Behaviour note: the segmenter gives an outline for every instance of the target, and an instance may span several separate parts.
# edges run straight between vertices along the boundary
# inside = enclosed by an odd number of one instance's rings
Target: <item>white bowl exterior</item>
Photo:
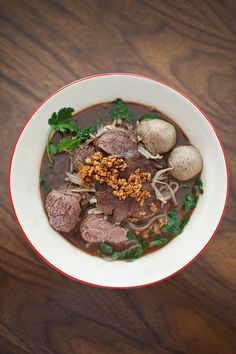
[[[186,98],[176,91],[163,84],[147,78],[124,74],[114,74],[93,77],[84,79],[71,84],[59,91],[44,102],[34,114],[25,127],[17,143],[12,161],[10,176],[10,186],[13,204],[20,224],[32,245],[50,264],[72,277],[85,282],[101,286],[122,287],[140,286],[161,280],[171,275],[182,268],[195,258],[208,242],[213,234],[221,218],[226,201],[227,189],[227,170],[223,152],[218,139],[211,125],[201,112]],[[197,147],[201,153],[204,167],[202,173],[202,178],[204,185],[204,193],[201,197],[184,232],[160,250],[143,257],[132,263],[120,262],[106,262],[83,252],[72,245],[50,227],[42,204],[39,187],[39,178],[40,166],[49,131],[48,119],[52,113],[65,106],[70,106],[79,111],[92,105],[113,100],[118,97],[126,101],[135,102],[155,107],[173,119],[184,131],[193,145]]]

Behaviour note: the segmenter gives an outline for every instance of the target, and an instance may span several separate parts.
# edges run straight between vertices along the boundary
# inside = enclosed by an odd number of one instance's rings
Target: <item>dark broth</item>
[[[65,172],[69,171],[70,163],[70,159],[67,153],[55,154],[55,162],[53,166],[51,166],[48,160],[46,151],[43,156],[40,174],[40,186],[43,205],[49,191],[62,185],[67,185],[64,181],[65,176]],[[112,103],[106,103],[90,107],[87,109],[79,112],[74,115],[74,118],[78,124],[79,127],[84,128],[96,122],[98,118],[101,119],[103,124],[107,124],[111,121],[109,114]],[[128,107],[135,115],[137,119],[145,114],[156,113],[163,119],[175,126],[177,133],[177,141],[175,146],[182,145],[189,145],[190,143],[188,139],[180,127],[169,118],[158,111],[142,105],[134,103],[126,103]],[[183,200],[186,193],[191,192],[194,194],[194,183],[199,177],[199,176],[187,182],[184,188],[180,188],[176,194],[178,205],[174,206],[170,200],[164,208],[166,213],[170,210],[175,210],[181,218],[190,216],[193,209],[187,212],[182,209]],[[98,256],[100,252],[98,244],[91,245],[87,249],[86,243],[80,235],[80,223],[78,223],[74,230],[68,233],[59,233],[75,246],[88,253]],[[166,237],[169,243],[175,236],[168,236],[162,231],[157,238]],[[146,250],[144,254],[146,254],[157,250],[161,246],[156,246]],[[56,133],[51,142],[56,142],[60,139],[61,135],[60,133]],[[82,207],[82,219],[87,207]],[[176,181],[174,177],[170,176],[170,181]],[[167,158],[168,154],[166,154],[165,159]]]

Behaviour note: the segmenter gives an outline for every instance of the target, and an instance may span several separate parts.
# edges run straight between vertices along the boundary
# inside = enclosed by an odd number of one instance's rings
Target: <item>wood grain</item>
[[[1,87],[0,106],[1,112],[0,167],[1,183],[0,216],[0,352],[4,354],[23,353],[50,353],[114,354],[118,353],[179,354],[232,354],[236,352],[236,308],[235,304],[236,272],[235,206],[236,202],[236,145],[235,132],[236,100],[235,95],[236,73],[236,2],[232,0],[184,0],[140,1],[70,0],[20,0],[1,1],[0,33],[1,39],[0,71]],[[211,118],[220,135],[226,150],[230,166],[231,188],[229,203],[224,220],[208,249],[188,268],[171,279],[157,285],[141,289],[125,290],[109,290],[94,288],[74,282],[53,270],[38,257],[23,238],[12,212],[7,191],[7,173],[11,151],[21,128],[29,115],[43,99],[56,89],[71,81],[90,74],[113,71],[134,72],[151,76],[174,86],[192,98]]]

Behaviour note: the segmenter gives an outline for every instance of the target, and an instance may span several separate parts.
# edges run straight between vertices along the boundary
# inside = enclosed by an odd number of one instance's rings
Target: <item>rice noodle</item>
[[[173,166],[166,168],[157,171],[152,180],[151,185],[156,195],[156,198],[162,202],[162,207],[167,201],[166,199],[156,185],[156,183],[161,182],[165,177],[163,176],[161,177],[162,174],[168,171],[173,169]],[[163,183],[165,183],[164,181]]]
[[[73,156],[69,155],[69,172],[72,173],[73,171],[73,164],[72,157]]]
[[[156,183],[159,179],[160,181],[160,176],[164,173],[168,171],[173,169],[173,167],[167,167],[169,168],[165,168],[158,171],[157,172],[154,176],[152,180],[152,183]]]
[[[153,155],[146,149],[141,145],[138,145],[138,149],[139,153],[146,157],[148,159],[154,159],[154,160],[158,159],[162,159],[164,157],[158,154],[155,156]]]
[[[127,226],[131,229],[136,231],[140,231],[141,232],[146,230],[147,229],[158,219],[165,217],[165,214],[158,214],[160,215],[155,215],[146,225],[140,226],[134,224],[129,222],[127,222]]]
[[[86,193],[84,192],[89,193],[95,193],[95,188],[88,189],[84,188],[71,188],[67,189],[71,192],[80,193]]]
[[[116,127],[116,125],[113,125],[115,121],[113,121],[113,123],[109,125],[106,125],[98,129],[96,134],[95,136],[96,138],[99,137],[108,131],[113,130],[125,130],[119,127]]]
[[[73,174],[69,172],[66,172],[66,176],[67,176],[65,179],[65,181],[69,181],[73,183],[74,184],[82,185],[81,184],[81,180],[79,176],[79,174]]]
[[[179,188],[179,184],[176,182],[170,182],[169,184],[165,182],[159,181],[156,182],[160,184],[161,184],[167,188],[169,192],[169,193],[162,194],[163,197],[166,201],[172,198],[175,206],[179,204],[178,203],[176,199],[175,194],[178,190]],[[175,185],[175,188],[172,189],[172,186]]]

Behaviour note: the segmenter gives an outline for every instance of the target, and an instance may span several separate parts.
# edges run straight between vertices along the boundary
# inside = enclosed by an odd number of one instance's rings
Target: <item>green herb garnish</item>
[[[63,133],[67,131],[76,132],[78,128],[76,123],[72,118],[72,114],[74,111],[74,109],[70,107],[65,107],[56,112],[54,112],[51,117],[48,121],[48,123],[52,128],[52,130],[56,131],[60,131]]]
[[[65,107],[56,112],[54,112],[48,122],[52,129],[50,131],[46,148],[48,158],[49,162],[53,165],[54,161],[54,155],[63,151],[67,152],[75,149],[79,147],[81,142],[83,142],[90,138],[96,132],[98,124],[100,123],[100,119],[94,124],[85,128],[79,128],[74,120],[73,121],[72,114],[74,111],[74,109],[70,107]],[[56,131],[63,133],[70,131],[74,136],[70,137],[66,136],[59,141],[57,145],[53,144],[51,140],[53,136]]]
[[[187,193],[184,198],[184,199],[183,203],[182,208],[184,211],[188,211],[193,208],[195,208],[197,203],[198,197],[193,196],[193,194],[191,193]]]
[[[168,241],[168,239],[166,238],[160,238],[162,239],[158,239],[153,241],[149,243],[149,247],[162,246],[164,246]]]
[[[130,230],[129,229],[126,235],[129,241],[130,240],[137,240],[137,238],[135,234]]]
[[[204,193],[203,184],[202,180],[199,179],[195,181],[194,187],[195,189],[198,194],[202,194]]]
[[[153,114],[146,114],[142,116],[139,118],[139,121],[147,121],[156,119],[160,119],[159,118],[157,115]]]
[[[86,141],[87,139],[91,138],[91,137],[97,130],[97,128],[101,121],[102,120],[98,119],[95,124],[89,126],[85,128],[78,128],[77,131],[77,136],[80,140],[82,142]]]
[[[175,211],[171,211],[167,213],[168,219],[168,224],[162,227],[163,232],[167,234],[169,236],[175,236],[181,233],[188,222],[189,221],[189,217],[187,216],[180,219]]]
[[[111,111],[111,116],[113,120],[118,119],[122,119],[130,121],[134,121],[134,115],[132,111],[130,111],[126,104],[119,98],[116,99],[116,100],[112,102],[114,104],[114,108]]]
[[[113,248],[107,244],[105,243],[100,243],[100,246],[99,244],[101,252],[105,255],[111,255],[113,252]]]
[[[132,252],[132,250],[128,249],[120,252],[114,252],[112,255],[112,259],[114,260],[123,259],[123,260],[127,258],[127,256],[129,256]]]
[[[180,220],[176,212],[175,211],[171,211],[167,213],[168,219],[168,223],[164,226],[162,228],[163,232],[170,236],[175,236],[179,234],[182,230],[180,224]]]
[[[127,262],[132,262],[141,257],[144,252],[144,249],[140,248],[138,249],[134,252],[132,257],[131,258],[127,258],[126,261]]]
[[[144,246],[144,248],[148,246],[148,241],[145,239],[141,239],[140,242],[142,246],[143,248]]]
[[[71,151],[79,147],[80,145],[80,139],[75,137],[74,138],[68,137],[63,137],[58,143],[56,150],[57,153],[64,151],[69,152],[67,151]]]
[[[155,238],[156,236],[156,234],[153,230],[149,232],[149,235],[151,238]]]

